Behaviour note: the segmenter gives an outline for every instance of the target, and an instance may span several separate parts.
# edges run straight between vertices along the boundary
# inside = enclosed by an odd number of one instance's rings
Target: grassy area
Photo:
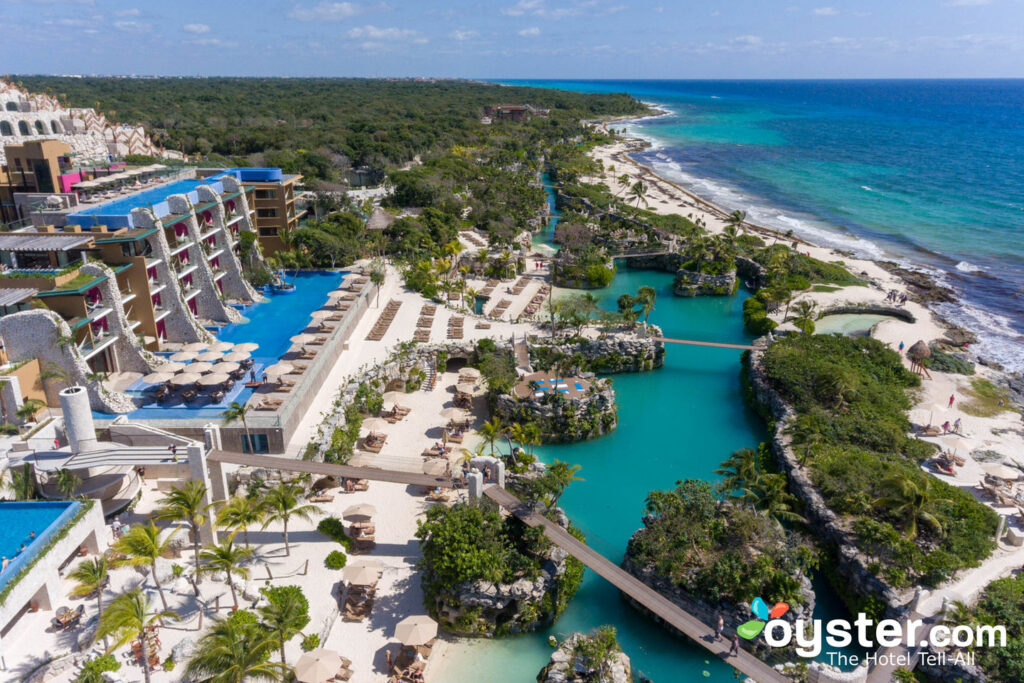
[[[832,292],[837,291],[841,289],[841,287],[821,284],[816,284],[811,289],[812,292]]]
[[[961,402],[960,409],[970,415],[981,417],[992,417],[1008,410],[1009,392],[1005,389],[997,386],[988,380],[980,379],[974,379],[971,383],[971,389],[964,391],[970,398]]]

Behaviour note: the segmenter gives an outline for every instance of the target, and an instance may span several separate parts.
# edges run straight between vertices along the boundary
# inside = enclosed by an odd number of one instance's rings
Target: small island
[[[615,628],[605,624],[588,634],[574,633],[562,641],[552,655],[549,663],[540,672],[537,677],[538,683],[632,683],[630,659],[622,650],[618,642]]]

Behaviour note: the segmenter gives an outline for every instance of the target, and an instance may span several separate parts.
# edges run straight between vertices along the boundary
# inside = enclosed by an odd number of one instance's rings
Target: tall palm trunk
[[[227,581],[230,589],[233,601],[234,609],[237,610],[238,608],[238,602],[235,585],[234,587],[232,574],[230,570],[227,570],[226,573],[227,577]]]
[[[151,679],[150,664],[146,641],[145,640],[145,631],[144,629],[140,631],[139,640],[141,647],[142,663],[144,675],[144,679],[146,683],[150,683]]]
[[[287,517],[283,519],[283,534],[286,552],[286,556],[290,556],[290,549],[288,537],[288,522]]]
[[[250,545],[247,526],[243,527],[243,535],[245,543],[246,549],[250,548]]]
[[[157,576],[156,562],[154,559],[151,563],[151,573],[153,581],[156,586],[165,611],[169,609],[163,590],[163,588]]]
[[[255,449],[252,440],[249,428],[247,422],[244,412],[241,417],[245,434],[246,440],[249,446],[250,453],[255,453]]]
[[[196,590],[196,594],[198,597],[198,587],[201,582],[200,559],[200,541],[199,526],[193,519],[190,523],[193,539],[193,545],[195,569],[194,583]]]

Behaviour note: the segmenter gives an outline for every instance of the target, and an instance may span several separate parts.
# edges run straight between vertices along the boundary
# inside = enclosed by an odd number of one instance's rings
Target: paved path
[[[770,666],[742,648],[738,656],[727,657],[728,645],[707,638],[712,628],[684,611],[675,604],[571,535],[560,526],[535,513],[509,492],[495,485],[485,488],[484,494],[514,514],[529,526],[541,526],[547,538],[577,559],[690,639],[759,683],[790,680]]]
[[[206,459],[218,462],[289,471],[304,472],[321,475],[357,479],[364,479],[429,487],[454,488],[454,482],[450,477],[436,476],[384,469],[360,467],[301,460],[291,458],[220,451],[212,451]]]

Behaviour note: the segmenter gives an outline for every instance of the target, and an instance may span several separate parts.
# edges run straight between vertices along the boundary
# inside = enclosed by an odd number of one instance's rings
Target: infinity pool
[[[262,368],[276,363],[291,347],[290,337],[300,333],[311,323],[310,314],[325,304],[329,292],[338,288],[346,272],[318,271],[288,275],[287,281],[296,284],[296,290],[287,294],[273,292],[264,294],[268,301],[239,309],[247,321],[227,325],[214,332],[218,340],[234,343],[255,342],[260,346],[252,355],[257,376]],[[131,419],[188,419],[218,417],[231,402],[245,403],[254,391],[238,382],[221,402],[191,406],[183,403],[158,404],[154,402],[127,414]],[[142,396],[143,384],[136,382],[127,391],[134,399]],[[111,414],[94,412],[94,416],[100,419],[111,419]]]
[[[39,553],[53,534],[61,528],[65,522],[73,516],[82,503],[63,501],[59,502],[0,502],[0,555],[9,561],[8,568],[0,573],[0,589]],[[26,547],[25,551],[18,552],[23,543]],[[31,537],[31,532],[35,532],[35,538]]]

